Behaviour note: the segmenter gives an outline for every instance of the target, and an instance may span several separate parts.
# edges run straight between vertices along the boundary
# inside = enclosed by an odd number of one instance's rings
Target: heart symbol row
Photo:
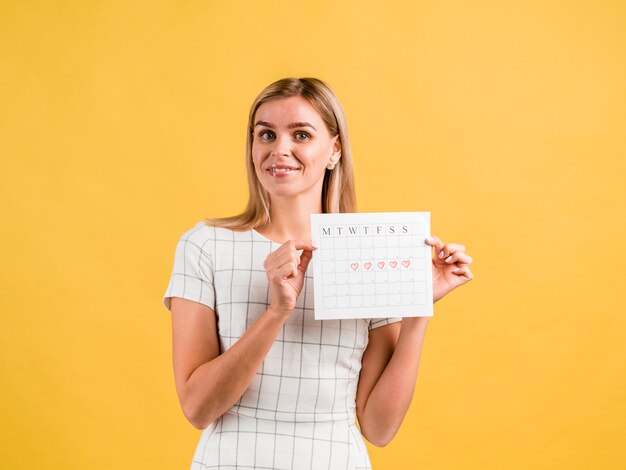
[[[368,271],[372,269],[373,263],[371,262],[364,262],[363,265],[364,270]],[[352,262],[350,265],[352,271],[357,271],[360,266],[358,262]],[[377,261],[376,265],[380,270],[384,269],[386,262],[384,261]],[[409,268],[411,261],[407,259],[401,261],[402,266],[405,268]],[[389,266],[395,270],[398,265],[398,261],[394,260],[389,262]]]

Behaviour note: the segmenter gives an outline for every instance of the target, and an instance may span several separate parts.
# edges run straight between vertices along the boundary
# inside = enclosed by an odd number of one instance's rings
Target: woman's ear
[[[333,148],[333,152],[331,156],[331,159],[335,161],[335,162],[338,161],[341,156],[341,144],[339,139],[339,135],[338,135],[334,137]]]
[[[337,163],[341,157],[341,144],[339,144],[339,139],[337,139],[333,145],[333,152],[330,156],[330,163],[325,167],[330,170],[334,170]]]
[[[333,143],[333,152],[331,153],[329,166],[328,164],[326,169],[332,170],[334,169],[341,156],[341,145],[339,141],[339,136],[335,136],[335,139]]]

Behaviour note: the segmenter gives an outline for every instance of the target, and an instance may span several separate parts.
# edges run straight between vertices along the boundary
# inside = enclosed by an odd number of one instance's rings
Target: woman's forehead
[[[295,97],[281,98],[265,102],[258,108],[255,114],[255,121],[253,125],[260,121],[274,125],[287,125],[296,122],[309,122],[316,128],[324,122],[314,106],[301,96],[293,96]]]

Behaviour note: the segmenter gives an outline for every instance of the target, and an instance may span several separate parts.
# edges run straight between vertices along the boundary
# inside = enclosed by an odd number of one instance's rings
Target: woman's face
[[[253,124],[252,156],[256,174],[264,188],[273,196],[289,196],[304,195],[320,199],[325,170],[331,159],[338,160],[340,153],[340,147],[338,136],[331,137],[327,128],[321,117],[312,105],[304,97],[297,96],[265,102],[257,109]]]

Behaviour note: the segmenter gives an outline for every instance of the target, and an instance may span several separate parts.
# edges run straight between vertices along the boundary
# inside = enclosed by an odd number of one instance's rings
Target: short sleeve
[[[210,232],[206,225],[199,223],[193,228],[184,233],[177,242],[174,258],[172,274],[163,299],[163,305],[171,311],[171,297],[180,297],[203,304],[215,310],[215,290],[213,282],[213,256],[212,251],[213,245],[211,237],[207,236]]]
[[[401,321],[402,321],[402,317],[395,317],[391,318],[376,318],[370,319],[368,327],[368,330],[370,330],[387,325]]]

